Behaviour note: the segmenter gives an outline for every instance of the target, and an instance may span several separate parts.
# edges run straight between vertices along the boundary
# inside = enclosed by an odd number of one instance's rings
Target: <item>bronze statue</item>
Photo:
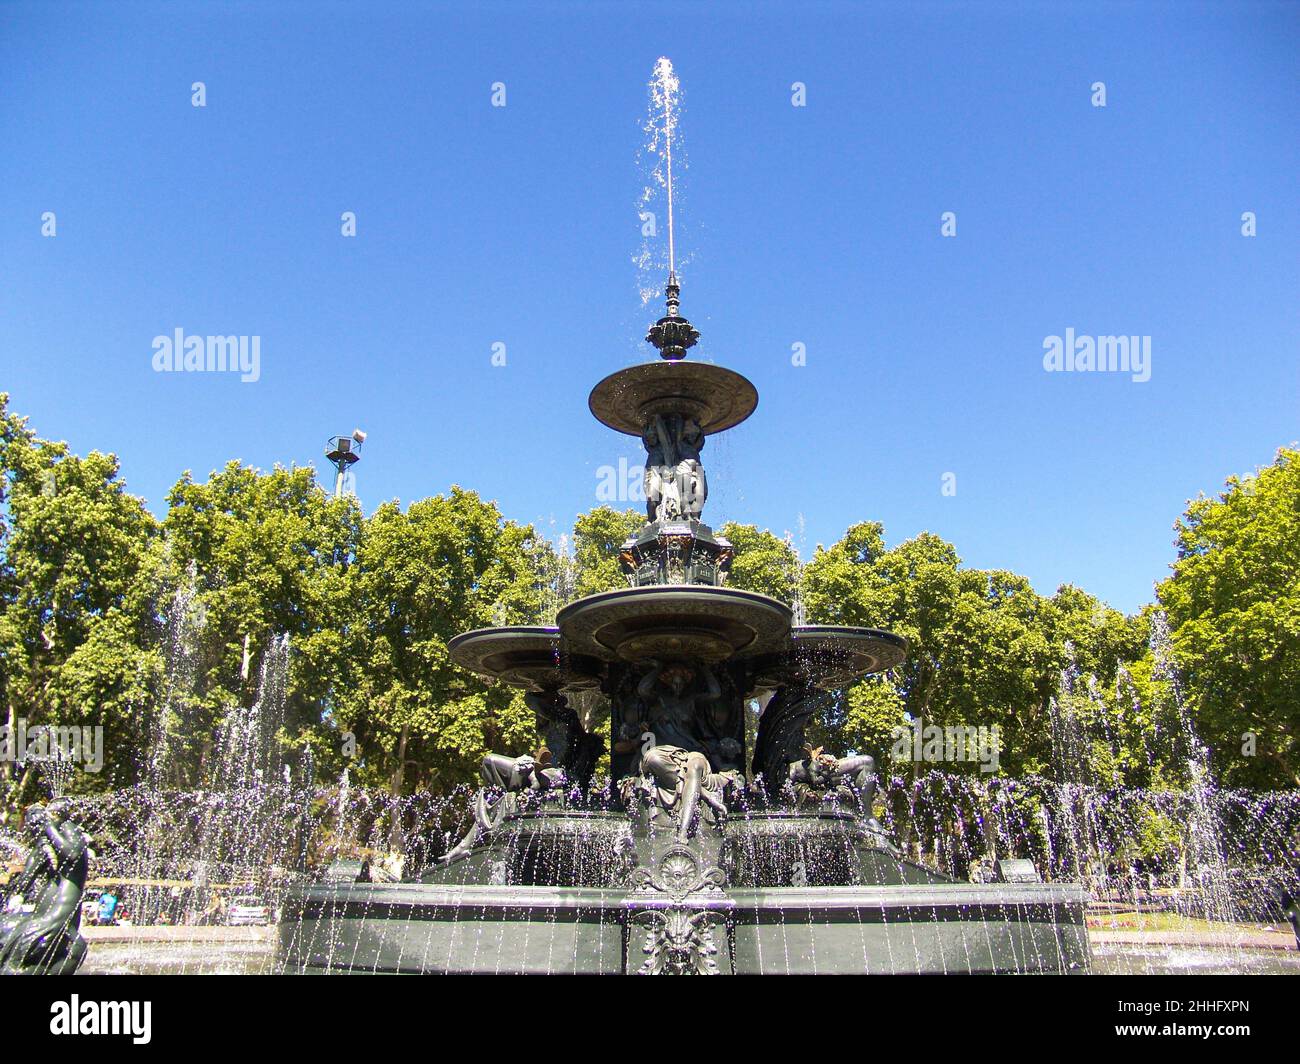
[[[644,754],[641,761],[641,772],[655,780],[656,800],[661,809],[676,819],[676,837],[679,842],[687,842],[696,833],[699,808],[701,799],[717,817],[727,814],[726,798],[739,784],[737,770],[715,771],[706,755],[697,751],[688,751],[676,746],[654,746]]]
[[[498,787],[508,794],[526,791],[541,792],[563,787],[566,777],[563,768],[553,767],[550,751],[543,746],[535,756],[526,754],[515,757],[489,753],[481,760],[480,775],[488,786]]]
[[[586,730],[576,710],[569,706],[566,696],[558,691],[526,692],[524,698],[527,705],[535,711],[539,731],[544,735],[544,746],[552,752],[555,765],[563,770],[567,781],[574,782],[585,794],[602,751],[602,742]]]
[[[754,774],[761,777],[770,801],[778,801],[788,783],[789,765],[799,759],[805,744],[805,731],[808,720],[829,696],[810,683],[796,680],[777,689],[764,706],[759,718],[752,768]]]
[[[677,414],[657,415],[645,426],[642,437],[647,454],[643,483],[646,497],[648,518],[653,521],[699,520],[707,497],[707,483],[700,457],[706,438],[697,420]]]
[[[543,746],[536,756],[526,754],[515,757],[491,753],[485,755],[480,764],[480,773],[485,785],[475,795],[473,809],[474,823],[467,834],[438,861],[443,864],[451,864],[468,856],[475,846],[489,836],[519,808],[518,794],[532,794],[561,793],[568,779],[563,768],[552,767],[550,751]],[[495,800],[490,800],[489,792],[493,789],[501,792]]]
[[[84,960],[87,947],[79,932],[82,898],[88,871],[88,839],[69,818],[72,803],[61,797],[45,807],[38,804],[27,808],[23,825],[32,837],[32,850],[10,893],[35,906],[30,913],[16,913],[0,918],[0,974],[73,974]]]
[[[654,734],[657,745],[672,745],[703,752],[703,745],[698,726],[698,708],[720,699],[722,690],[717,678],[707,665],[694,666],[676,662],[665,664],[651,658],[651,668],[637,685],[637,694],[647,708],[649,729]],[[695,685],[698,678],[703,686]]]
[[[662,417],[657,417],[645,427],[642,439],[647,453],[643,482],[647,508],[647,516],[650,521],[666,520],[670,518],[669,509],[675,514],[677,508],[675,500],[666,505],[666,495],[675,489],[674,464],[669,462],[668,457],[671,441]]]
[[[701,452],[705,443],[705,436],[698,422],[691,418],[682,418],[679,422],[676,443],[676,462],[674,468],[677,484],[677,495],[684,516],[696,520],[700,519],[707,497],[707,482],[701,459]]]
[[[699,705],[714,702],[722,696],[721,684],[707,665],[651,662],[652,668],[639,682],[636,693],[647,710],[648,721],[625,724],[614,746],[615,753],[628,753],[636,748],[636,742],[647,736],[638,765],[639,773],[654,780],[654,800],[661,811],[676,820],[676,838],[683,843],[694,835],[701,800],[717,815],[726,815],[726,795],[744,782],[740,764],[741,744],[730,736],[706,742],[699,733]]]
[[[884,831],[871,813],[876,786],[875,761],[869,754],[838,758],[818,748],[806,748],[807,757],[789,764],[787,775],[799,804],[817,804],[831,802],[858,804],[869,827],[876,832]]]

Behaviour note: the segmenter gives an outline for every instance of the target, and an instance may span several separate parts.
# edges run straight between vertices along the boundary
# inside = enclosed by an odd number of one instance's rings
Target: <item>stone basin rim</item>
[[[483,637],[489,634],[512,633],[527,636],[549,637],[558,638],[559,634],[558,626],[529,626],[525,625],[515,626],[506,625],[504,626],[490,626],[457,634],[447,644],[449,650],[461,644],[471,641],[475,637]]]
[[[842,643],[849,647],[855,642],[867,642],[874,641],[894,646],[906,655],[910,650],[910,645],[905,637],[884,629],[856,626],[822,625],[796,625],[791,628],[791,638],[796,646],[802,642],[815,642],[822,639],[829,643]]]
[[[487,627],[459,634],[448,642],[448,655],[456,665],[479,676],[526,690],[581,690],[597,686],[599,682],[599,662],[586,655],[569,653],[563,645],[558,628],[553,626],[520,625]]]

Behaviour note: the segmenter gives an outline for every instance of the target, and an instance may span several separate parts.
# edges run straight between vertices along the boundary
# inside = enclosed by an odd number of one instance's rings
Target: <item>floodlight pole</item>
[[[325,456],[336,468],[335,499],[342,496],[346,473],[360,458],[358,451],[364,436],[354,433],[350,435],[339,435],[329,439]]]

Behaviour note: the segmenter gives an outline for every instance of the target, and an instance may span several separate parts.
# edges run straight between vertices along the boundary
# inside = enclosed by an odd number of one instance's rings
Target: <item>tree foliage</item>
[[[842,541],[817,551],[804,572],[804,595],[810,618],[818,622],[884,628],[908,639],[908,657],[888,678],[897,699],[888,695],[872,680],[849,692],[845,722],[852,720],[863,735],[879,735],[897,701],[907,719],[921,725],[998,727],[1001,737],[1001,770],[1009,772],[1049,772],[1051,743],[1048,714],[1063,668],[1083,667],[1112,683],[1121,663],[1135,660],[1142,652],[1141,633],[1129,619],[1075,588],[1064,586],[1049,598],[1037,594],[1025,578],[1006,571],[963,568],[954,546],[927,532],[887,550],[879,523],[862,523],[850,529]]]
[[[364,777],[383,780],[399,793],[411,783],[449,785],[472,778],[477,761],[489,750],[521,751],[536,742],[532,717],[518,697],[498,686],[488,687],[451,663],[446,646],[457,633],[498,624],[536,623],[541,604],[542,585],[533,562],[534,529],[504,521],[494,504],[483,502],[476,494],[454,487],[449,494],[414,502],[404,511],[396,502],[383,504],[366,522],[357,557],[354,620],[348,632],[353,673],[339,693],[336,716],[340,728],[356,736]]]
[[[127,493],[115,457],[94,451],[83,457],[70,454],[66,444],[38,439],[22,418],[8,412],[8,396],[0,394],[0,647],[0,688],[8,726],[72,725],[104,728],[105,772],[81,781],[87,786],[103,786],[131,775],[133,754],[141,748],[141,730],[147,730],[148,691],[160,671],[156,601],[160,590],[158,525],[141,500]],[[21,801],[31,781],[34,763],[16,777],[14,765],[7,765],[12,801]]]
[[[625,586],[626,582],[619,567],[618,554],[622,544],[645,524],[644,517],[635,510],[617,511],[607,506],[601,506],[577,517],[574,532],[574,560],[577,574],[575,586],[576,597],[582,597]]]
[[[601,507],[576,517],[572,555],[463,488],[406,504],[388,501],[364,517],[354,498],[334,498],[307,468],[252,469],[235,461],[200,482],[186,472],[170,492],[160,521],[125,488],[115,457],[40,439],[0,394],[0,693],[7,723],[88,725],[105,729],[105,771],[75,778],[80,790],[122,786],[144,777],[160,735],[167,750],[165,784],[185,788],[211,778],[223,723],[257,699],[260,667],[274,639],[287,635],[291,651],[275,745],[290,762],[309,747],[317,770],[404,792],[467,782],[485,751],[526,752],[538,743],[533,717],[519,696],[453,666],[447,646],[457,633],[491,625],[550,623],[565,600],[626,586],[617,561],[620,545],[644,523],[641,513]],[[1175,786],[1184,780],[1187,753],[1169,739],[1190,718],[1229,783],[1295,786],[1300,763],[1300,452],[1285,450],[1255,476],[1230,480],[1218,499],[1195,499],[1177,525],[1179,557],[1159,591],[1182,676],[1182,706],[1148,649],[1150,610],[1128,618],[1072,585],[1042,596],[1014,572],[966,567],[952,544],[929,532],[889,547],[880,523],[860,522],[802,566],[789,540],[752,526],[728,523],[720,530],[736,547],[730,585],[803,605],[808,622],[886,628],[909,640],[909,657],[890,674],[865,680],[830,701],[809,736],[838,750],[872,751],[893,772],[913,767],[889,764],[890,737],[901,723],[997,727],[1002,732],[1002,773],[1083,776],[1100,785]],[[33,795],[32,766],[0,770],[0,807]],[[1243,752],[1243,733],[1256,736],[1257,754]]]
[[[1168,614],[1185,694],[1191,701],[1202,739],[1214,750],[1217,766],[1228,780],[1251,785],[1300,784],[1300,450],[1282,448],[1271,465],[1250,476],[1229,479],[1219,497],[1193,499],[1177,525],[1177,556],[1172,575],[1159,586],[1158,599]],[[1254,755],[1243,751],[1251,748],[1247,736],[1255,737]]]

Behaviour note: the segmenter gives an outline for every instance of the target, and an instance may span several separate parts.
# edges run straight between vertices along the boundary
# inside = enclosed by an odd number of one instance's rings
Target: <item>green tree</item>
[[[601,506],[577,517],[574,528],[574,560],[576,567],[575,589],[577,598],[628,586],[619,566],[619,549],[630,536],[645,525],[645,517],[635,510],[617,511],[608,506]]]
[[[360,776],[400,793],[416,783],[440,789],[473,779],[477,762],[487,751],[521,752],[537,743],[533,716],[516,694],[498,685],[487,686],[451,662],[446,644],[460,632],[501,624],[535,623],[542,606],[542,581],[535,567],[536,537],[533,528],[503,521],[496,506],[454,486],[449,494],[412,503],[404,512],[396,502],[384,504],[367,520],[357,556],[356,619],[350,631],[355,655],[353,679],[337,711],[338,726],[356,738]]]
[[[760,530],[755,526],[728,522],[720,529],[721,535],[733,544],[735,554],[728,582],[730,587],[762,593],[787,603],[793,603],[799,591],[799,559],[792,545],[768,530]]]
[[[1168,614],[1184,688],[1202,740],[1210,746],[1221,778],[1230,784],[1266,787],[1300,785],[1300,450],[1282,448],[1271,465],[1250,476],[1230,478],[1217,500],[1202,496],[1192,501],[1176,526],[1178,549],[1172,575],[1158,587],[1158,598]],[[1248,735],[1254,736],[1255,750],[1251,754]]]
[[[273,639],[287,634],[292,649],[280,741],[286,747],[312,742],[326,755],[331,745],[322,721],[348,678],[347,659],[352,650],[350,627],[355,588],[350,565],[361,533],[362,517],[354,497],[333,498],[317,483],[312,468],[278,468],[265,473],[233,461],[200,484],[187,472],[168,494],[170,508],[163,524],[173,585],[193,584],[195,609],[202,619],[197,627],[193,689],[174,698],[168,726],[169,762],[176,785],[193,785],[211,774],[217,730],[232,706],[251,706],[258,695],[260,664]]]
[[[803,573],[808,616],[817,622],[885,628],[905,637],[910,645],[907,658],[886,681],[870,680],[851,689],[836,721],[853,743],[879,742],[902,712],[922,726],[998,726],[1002,735],[1001,771],[1043,771],[1051,756],[1046,711],[1067,658],[1065,639],[1068,632],[1083,640],[1082,630],[1064,623],[1086,606],[1068,592],[1059,592],[1060,602],[1039,597],[1024,578],[1006,571],[963,568],[954,547],[929,532],[887,550],[879,523],[863,523],[850,528],[841,542],[819,549]],[[1089,634],[1085,650],[1094,658],[1100,658],[1102,638]],[[1088,617],[1099,616],[1097,603],[1086,603]],[[1118,623],[1103,611],[1107,623]]]
[[[160,591],[156,523],[139,498],[127,494],[115,456],[92,452],[84,458],[70,454],[66,444],[41,440],[8,407],[8,396],[0,395],[0,597],[0,686],[8,723],[104,728],[105,772],[74,774],[72,788],[94,790],[133,779],[138,736],[152,708],[150,693],[159,668],[156,600]],[[32,778],[33,763],[18,781],[8,801],[20,803]]]

